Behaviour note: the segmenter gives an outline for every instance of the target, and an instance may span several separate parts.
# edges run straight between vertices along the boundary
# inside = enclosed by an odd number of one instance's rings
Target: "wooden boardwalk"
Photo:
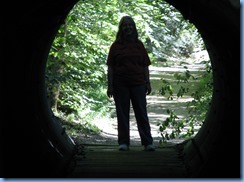
[[[73,171],[68,177],[71,178],[187,178],[187,171],[185,166],[179,155],[177,148],[173,146],[158,148],[154,151],[149,152],[143,150],[142,146],[131,146],[129,151],[118,151],[118,145],[87,145],[84,149],[84,154],[76,156],[76,166]]]

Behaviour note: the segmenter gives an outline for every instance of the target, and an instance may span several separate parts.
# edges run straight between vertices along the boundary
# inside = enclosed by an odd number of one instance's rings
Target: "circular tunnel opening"
[[[145,44],[152,60],[152,65],[150,66],[151,84],[154,92],[147,97],[148,103],[149,115],[153,136],[155,140],[155,145],[160,146],[172,141],[179,142],[196,134],[200,127],[203,121],[211,99],[212,89],[212,78],[209,58],[203,42],[195,27],[184,19],[179,12],[167,3],[152,4],[136,3],[138,8],[135,11],[135,3],[113,5],[113,16],[111,16],[111,8],[105,9],[109,4],[104,2],[104,4],[89,3],[78,2],[67,17],[65,22],[58,32],[52,46],[47,63],[46,72],[46,82],[49,98],[53,112],[61,122],[70,136],[76,140],[80,140],[86,143],[96,143],[100,144],[110,142],[116,145],[116,114],[114,110],[114,106],[113,99],[109,100],[106,95],[106,67],[105,62],[109,45],[114,39],[116,33],[118,20],[127,12],[130,12],[136,20],[140,38]],[[133,114],[131,112],[130,136],[133,142],[138,143],[140,139]],[[176,118],[175,122],[170,118],[169,113]],[[152,9],[153,13],[148,13],[148,9]],[[170,120],[169,126],[165,123]],[[96,15],[92,12],[96,9]]]
[[[8,29],[6,42],[8,61],[4,63],[6,68],[11,67],[12,77],[4,78],[5,104],[5,120],[3,124],[4,128],[3,134],[5,138],[11,133],[13,137],[8,137],[4,144],[4,154],[8,154],[4,158],[3,175],[7,177],[36,177],[63,176],[67,171],[67,166],[69,166],[76,151],[75,145],[66,133],[64,129],[55,118],[47,102],[44,79],[45,77],[45,66],[50,47],[61,24],[76,2],[72,1],[66,2],[67,1],[55,2],[50,3],[44,2],[37,2],[33,4],[33,8],[22,7],[18,12],[27,21],[22,21],[21,17],[15,24],[7,24]],[[232,1],[204,2],[180,1],[168,0],[167,2],[171,4],[181,12],[185,18],[190,20],[198,29],[207,47],[213,68],[214,89],[211,107],[204,123],[197,135],[192,139],[182,146],[181,151],[185,161],[190,170],[191,177],[240,177],[240,145],[233,145],[227,148],[225,144],[235,141],[240,144],[239,89],[239,74],[240,53],[239,36],[239,19],[240,11],[239,7],[232,5]],[[20,89],[16,90],[16,84],[12,84],[13,80],[14,77],[14,82],[20,84]],[[18,109],[16,112],[16,105],[13,103],[18,103]],[[231,98],[234,94],[238,99]],[[232,110],[236,114],[229,114]],[[17,114],[11,114],[13,110]],[[18,27],[18,32],[14,31]],[[15,154],[17,149],[18,155]],[[219,171],[215,170],[217,167]]]

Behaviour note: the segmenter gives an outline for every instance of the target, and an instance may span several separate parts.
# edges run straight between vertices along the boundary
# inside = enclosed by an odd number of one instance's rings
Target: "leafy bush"
[[[176,85],[172,85],[169,81],[162,80],[162,86],[160,90],[161,95],[168,95],[168,99],[172,100],[176,97],[176,98],[183,97],[186,93],[192,97],[192,101],[187,103],[186,111],[186,115],[184,118],[180,119],[175,111],[170,109],[166,109],[167,114],[169,115],[165,120],[158,124],[160,133],[161,133],[162,139],[160,140],[161,144],[171,139],[180,138],[188,138],[194,136],[197,132],[204,122],[205,118],[210,106],[212,97],[212,86],[213,88],[212,70],[210,66],[209,67],[210,61],[205,61],[204,63],[207,71],[202,73],[198,78],[192,75],[190,71],[186,69],[184,73],[180,75],[179,73],[175,74],[176,81]],[[198,80],[196,85],[194,88],[190,87],[187,83],[191,80],[189,79]],[[178,85],[178,89],[174,92],[174,88]],[[170,130],[170,133],[166,132]]]

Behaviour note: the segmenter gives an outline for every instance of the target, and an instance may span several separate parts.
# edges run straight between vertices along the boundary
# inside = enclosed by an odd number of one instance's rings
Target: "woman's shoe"
[[[119,145],[119,150],[121,151],[125,151],[129,150],[129,148],[127,144],[123,144]]]
[[[155,146],[152,144],[148,144],[150,145],[146,145],[144,148],[145,151],[155,151]]]

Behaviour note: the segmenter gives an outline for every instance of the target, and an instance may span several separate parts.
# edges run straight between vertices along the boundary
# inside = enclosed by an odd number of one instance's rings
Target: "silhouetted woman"
[[[115,102],[118,125],[118,138],[119,150],[129,150],[130,140],[130,126],[129,122],[130,110],[130,101],[132,104],[136,119],[139,133],[141,139],[141,143],[146,151],[154,151],[153,139],[151,135],[151,130],[147,113],[147,108],[146,95],[151,94],[151,89],[149,75],[149,70],[148,68],[151,63],[146,50],[142,42],[138,38],[138,34],[135,22],[130,16],[125,16],[120,19],[116,40],[111,45],[107,59],[108,73],[108,88],[107,93],[108,97],[113,97]]]

